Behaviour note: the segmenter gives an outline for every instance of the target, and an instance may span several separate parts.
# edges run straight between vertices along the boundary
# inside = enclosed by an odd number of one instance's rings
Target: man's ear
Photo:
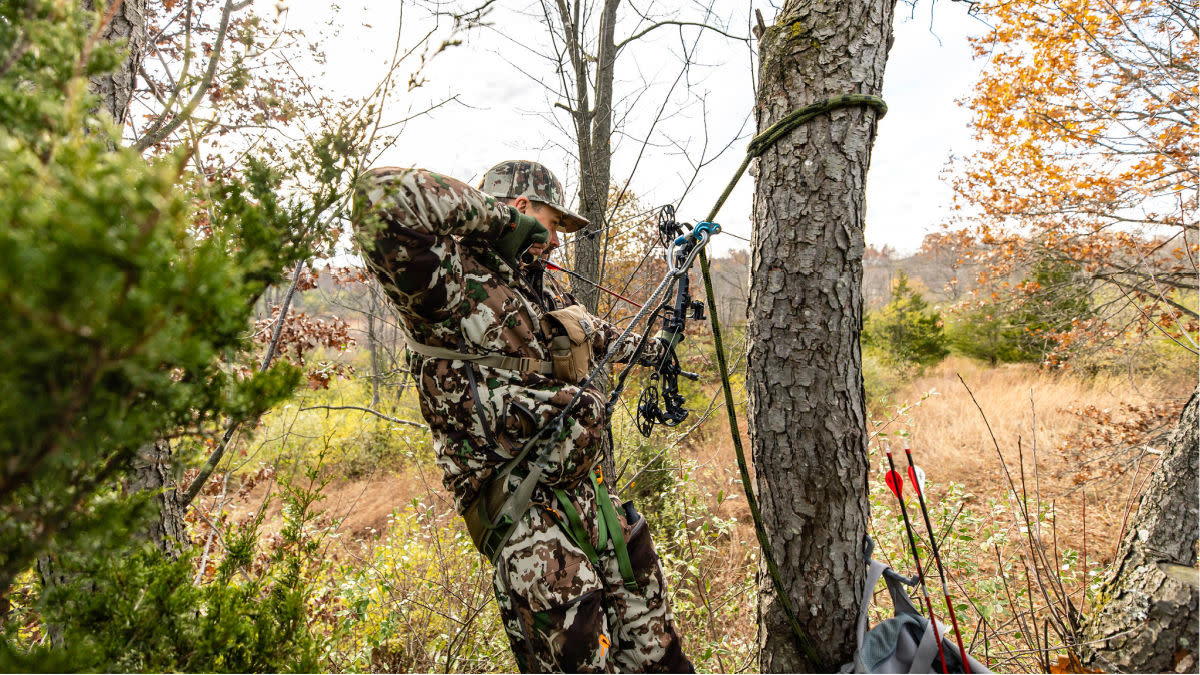
[[[526,215],[530,202],[527,197],[521,196],[514,199],[512,205],[521,213]]]

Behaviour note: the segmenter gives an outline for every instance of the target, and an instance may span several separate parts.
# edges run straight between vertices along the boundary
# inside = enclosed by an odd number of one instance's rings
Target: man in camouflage
[[[358,190],[356,228],[368,264],[399,311],[409,338],[411,369],[419,386],[421,410],[433,433],[437,461],[478,546],[496,563],[494,586],[505,627],[520,668],[526,672],[693,672],[676,634],[665,583],[645,520],[609,496],[597,468],[608,423],[603,392],[591,386],[580,392],[578,372],[568,377],[551,367],[556,326],[552,312],[564,310],[580,318],[571,335],[584,336],[594,357],[606,355],[620,335],[616,328],[580,310],[570,296],[544,284],[541,256],[557,245],[557,231],[574,232],[588,223],[564,207],[560,182],[540,163],[505,162],[489,170],[478,190],[446,176],[418,169],[379,168],[365,173]],[[519,490],[534,461],[540,474],[505,539],[490,539],[473,514],[487,514]],[[522,458],[522,449],[580,393],[561,430],[534,455]],[[635,335],[615,346],[614,361],[630,361],[640,340]],[[643,363],[662,355],[658,340],[644,348]]]

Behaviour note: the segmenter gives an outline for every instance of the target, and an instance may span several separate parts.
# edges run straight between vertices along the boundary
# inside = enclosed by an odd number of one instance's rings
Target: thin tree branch
[[[235,420],[230,422],[216,450],[211,454],[198,474],[178,501],[181,508],[186,508],[196,497],[222,458],[233,436],[240,425],[240,421]],[[281,308],[270,343],[259,368],[259,373],[264,372],[269,366],[273,358],[281,336],[283,324],[288,314],[290,305],[300,280],[305,264],[301,262],[297,264],[293,277],[293,281],[283,301]]]
[[[338,406],[319,405],[300,408],[299,411],[320,410],[355,410],[369,413],[390,422],[408,425],[427,430],[428,426],[420,423],[408,420],[392,417],[370,408],[350,405]]]
[[[617,43],[615,47],[619,51],[627,44],[640,38],[652,31],[658,28],[669,25],[684,26],[692,26],[707,29],[732,39],[749,43],[751,38],[731,34],[713,26],[704,23],[670,20],[665,20],[656,23],[637,33]]]
[[[218,65],[232,12],[243,8],[248,5],[250,0],[235,4],[232,0],[227,0],[222,12],[221,21],[207,68],[192,97],[182,109],[168,122],[164,122],[164,118],[159,118],[153,127],[146,132],[134,146],[139,152],[162,141],[179,127],[195,110],[203,100],[212,84]]]

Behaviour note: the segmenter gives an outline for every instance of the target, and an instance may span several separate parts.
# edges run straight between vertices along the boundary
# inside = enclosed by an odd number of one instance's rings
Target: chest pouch
[[[595,332],[595,320],[582,305],[572,305],[547,313],[542,319],[542,329],[549,336],[550,342],[549,348],[554,377],[570,383],[578,383],[586,378],[590,370],[591,348],[590,336]]]

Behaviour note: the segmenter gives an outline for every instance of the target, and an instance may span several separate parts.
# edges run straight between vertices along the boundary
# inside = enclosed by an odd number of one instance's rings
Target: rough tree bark
[[[110,42],[125,41],[127,56],[116,70],[89,78],[89,90],[99,97],[100,107],[119,124],[124,126],[141,62],[146,50],[146,0],[121,0],[116,9],[105,8],[113,13],[100,38]],[[172,452],[168,440],[157,440],[140,447],[130,473],[124,481],[124,489],[129,492],[154,490],[155,518],[145,532],[146,536],[168,555],[177,555],[184,535],[184,509],[177,502],[176,493],[168,479],[172,464]],[[95,0],[81,0],[81,6],[88,11],[94,11]]]
[[[859,338],[862,326],[862,258],[864,251],[864,185],[878,118],[873,110],[855,107],[836,110],[789,134],[758,159],[752,245],[748,368],[749,434],[766,528],[798,619],[814,643],[822,663],[808,662],[799,650],[764,566],[760,563],[759,642],[762,672],[794,672],[835,669],[852,658],[855,625],[866,569],[863,551],[869,517],[867,433]],[[893,0],[787,0],[774,24],[760,36],[760,84],[755,112],[760,132],[793,110],[829,96],[847,93],[879,94],[892,35]]]
[[[182,552],[182,545],[187,539],[185,525],[186,507],[179,503],[175,483],[171,476],[173,466],[172,451],[169,441],[162,439],[142,446],[132,464],[130,473],[124,481],[124,489],[131,494],[149,491],[153,496],[153,517],[143,532],[144,536],[170,557],[175,558]]]
[[[1127,672],[1196,672],[1200,576],[1197,570],[1197,536],[1200,526],[1197,502],[1198,484],[1198,398],[1200,388],[1190,398],[1141,499],[1138,513],[1129,525],[1099,599],[1085,626],[1086,643],[1091,649],[1084,654],[1085,665],[1106,671]]]
[[[144,54],[147,39],[146,22],[146,0],[124,0],[114,7],[110,5],[105,8],[108,22],[100,33],[100,38],[109,42],[124,41],[128,51],[125,59],[115,71],[92,76],[89,80],[89,91],[98,97],[98,108],[123,127],[127,118],[129,105],[136,83],[136,75]],[[170,465],[171,450],[168,441],[154,441],[140,448],[130,474],[124,479],[123,486],[126,491],[157,490],[153,500],[157,516],[144,532],[147,538],[172,557],[179,554],[179,543],[184,532],[184,513],[175,500],[175,491],[165,489]],[[65,571],[61,562],[52,551],[38,556],[37,570],[46,589],[66,583],[74,583],[78,575]],[[62,647],[62,626],[50,625],[45,628],[51,643]],[[88,12],[95,11],[95,0],[80,0],[80,6]]]
[[[118,0],[119,4],[112,13],[111,19],[99,37],[110,42],[125,40],[129,54],[119,68],[112,72],[95,75],[89,79],[89,90],[99,97],[101,106],[117,122],[123,126],[127,118],[129,104],[136,85],[136,76],[144,54],[147,37],[146,26],[146,0]],[[95,0],[81,0],[81,7],[87,11],[95,11]]]

